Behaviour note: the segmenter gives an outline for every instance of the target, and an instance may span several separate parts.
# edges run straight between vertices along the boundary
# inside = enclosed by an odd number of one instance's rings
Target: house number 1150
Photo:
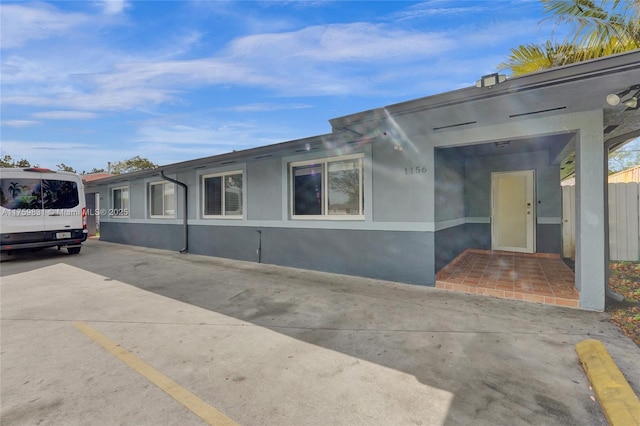
[[[418,166],[414,167],[411,167],[405,168],[405,174],[407,175],[420,174],[426,174],[427,172],[427,167],[425,166]]]

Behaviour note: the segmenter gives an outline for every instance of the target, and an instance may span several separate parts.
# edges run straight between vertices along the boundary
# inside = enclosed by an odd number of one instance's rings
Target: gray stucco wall
[[[178,225],[151,224],[139,224],[109,221],[101,222],[101,234],[100,239],[106,241],[134,245],[153,248],[172,250],[181,250],[183,241],[183,228]]]
[[[417,151],[415,145],[408,144],[396,145],[391,141],[379,141],[374,144],[372,151],[372,162],[374,166],[372,170],[373,190],[372,196],[373,206],[372,220],[382,222],[421,222],[432,220],[434,210],[429,195],[433,190],[433,160],[428,151],[434,151],[431,147],[424,147]],[[394,146],[401,147],[402,151],[395,150]]]
[[[247,218],[250,220],[282,220],[282,206],[281,202],[283,195],[283,189],[280,183],[282,178],[282,160],[278,158],[249,163],[247,167],[247,200],[251,200],[247,204]]]
[[[536,229],[536,252],[543,253],[553,253],[562,254],[562,224],[537,224]]]
[[[258,262],[258,246],[261,242],[261,262],[266,263],[315,270],[425,285],[434,285],[434,233],[428,232],[363,231],[353,230],[236,227],[189,225],[189,253]],[[104,226],[103,240],[148,247],[175,250],[182,248],[182,227],[178,225],[107,222]]]
[[[466,216],[471,217],[490,217],[491,211],[491,172],[535,170],[536,178],[536,197],[537,201],[536,210],[537,217],[561,217],[561,202],[560,173],[559,166],[549,165],[547,152],[537,151],[536,152],[506,155],[469,158],[465,161],[465,194]]]
[[[463,155],[457,150],[450,150],[436,150],[435,155],[435,220],[439,221],[463,218],[465,217],[465,160]]]
[[[200,190],[197,184],[197,178],[195,173],[192,170],[184,172],[178,173],[174,175],[169,174],[167,175],[187,185],[189,193],[187,207],[188,205],[188,218],[191,219],[198,217],[199,213],[197,202],[199,194],[196,193]],[[179,187],[176,188],[177,204],[177,209],[178,217],[182,219],[183,205],[183,189]],[[190,193],[194,191],[194,195]]]
[[[491,249],[490,231],[490,224],[466,224],[438,231],[435,236],[435,271],[438,272],[459,255],[467,248],[474,248],[487,250]]]

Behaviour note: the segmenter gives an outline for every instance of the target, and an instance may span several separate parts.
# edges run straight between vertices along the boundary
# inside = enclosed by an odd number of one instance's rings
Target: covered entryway
[[[442,256],[437,264],[436,287],[449,290],[520,300],[574,307],[579,307],[579,293],[575,287],[575,274],[561,259],[561,213],[562,209],[560,179],[563,160],[573,150],[575,134],[557,133],[503,141],[490,141],[466,146],[439,148],[435,151],[436,209],[436,215],[465,214],[462,224],[439,230],[436,236],[436,256]],[[456,211],[452,210],[453,201],[460,203]]]
[[[417,200],[415,204],[421,210],[426,237],[425,246],[434,248],[434,258],[425,260],[429,268],[433,264],[434,274],[424,278],[430,284],[438,272],[468,248],[492,250],[490,173],[535,170],[535,253],[561,254],[562,246],[560,176],[570,166],[576,173],[576,198],[575,287],[580,294],[579,305],[582,309],[603,311],[605,304],[607,265],[606,241],[607,225],[605,180],[607,153],[618,144],[632,137],[640,136],[639,80],[640,50],[569,65],[502,81],[498,78],[489,86],[482,77],[477,86],[406,102],[331,120],[333,131],[345,130],[376,139],[377,144],[395,152],[386,156],[393,159],[393,169],[403,178],[401,171],[422,162],[426,165],[419,187],[408,184]],[[407,225],[422,221],[409,217]],[[382,221],[383,216],[374,214],[374,219]]]

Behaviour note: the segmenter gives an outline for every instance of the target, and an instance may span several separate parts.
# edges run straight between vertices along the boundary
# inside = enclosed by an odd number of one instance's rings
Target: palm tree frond
[[[547,19],[555,19],[557,27],[568,25],[570,30],[561,42],[548,41],[543,45],[525,45],[511,51],[506,62],[500,64],[499,69],[503,70],[510,69],[513,75],[520,75],[567,64],[625,52],[640,48],[640,0],[541,0],[546,13],[550,15]]]

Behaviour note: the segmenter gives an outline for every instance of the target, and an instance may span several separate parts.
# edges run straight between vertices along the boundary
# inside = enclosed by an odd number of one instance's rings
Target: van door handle
[[[61,216],[60,214],[56,213],[50,213],[49,216]]]

